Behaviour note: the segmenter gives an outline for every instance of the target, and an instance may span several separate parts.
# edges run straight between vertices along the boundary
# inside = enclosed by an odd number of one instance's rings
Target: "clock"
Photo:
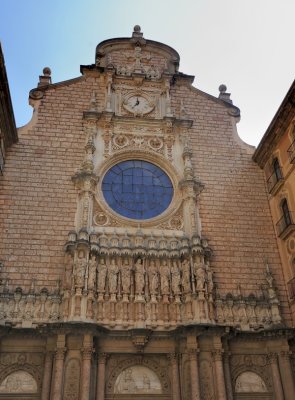
[[[123,103],[124,108],[131,113],[138,115],[146,114],[152,111],[154,107],[154,104],[146,97],[142,95],[131,95],[127,97],[126,97]]]

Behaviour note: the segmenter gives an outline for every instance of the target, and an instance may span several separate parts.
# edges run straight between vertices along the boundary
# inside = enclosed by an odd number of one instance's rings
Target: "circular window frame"
[[[155,155],[142,151],[139,150],[135,151],[125,151],[112,156],[101,165],[99,169],[98,174],[100,177],[95,196],[97,202],[109,215],[122,222],[122,224],[127,223],[133,226],[150,226],[157,225],[167,220],[179,207],[182,201],[178,187],[180,179],[179,175],[169,161],[159,154]],[[154,217],[147,219],[135,219],[123,216],[111,208],[105,199],[102,188],[102,183],[106,174],[112,167],[121,162],[129,160],[137,160],[149,162],[153,164],[165,172],[171,181],[173,188],[173,193],[171,201],[168,207],[160,214]]]

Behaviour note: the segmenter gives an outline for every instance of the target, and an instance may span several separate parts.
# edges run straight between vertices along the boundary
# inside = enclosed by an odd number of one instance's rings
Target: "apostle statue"
[[[143,262],[139,257],[135,264],[135,288],[136,294],[140,295],[143,294],[145,282],[145,271],[144,267]]]
[[[105,289],[106,279],[107,272],[107,268],[104,257],[102,258],[97,266],[98,281],[97,282],[97,289],[99,293],[104,293]]]
[[[112,258],[108,271],[109,285],[109,291],[111,294],[115,294],[117,292],[117,288],[118,278],[119,268],[116,262],[115,258]]]

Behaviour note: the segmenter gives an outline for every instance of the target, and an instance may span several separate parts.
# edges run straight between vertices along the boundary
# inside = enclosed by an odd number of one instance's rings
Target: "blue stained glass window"
[[[170,179],[166,173],[158,167],[150,162],[138,160],[130,160],[121,162],[110,168],[103,178],[102,185],[102,189],[105,200],[111,208],[122,216],[139,220],[152,218],[161,214],[170,204],[173,196],[173,187]]]

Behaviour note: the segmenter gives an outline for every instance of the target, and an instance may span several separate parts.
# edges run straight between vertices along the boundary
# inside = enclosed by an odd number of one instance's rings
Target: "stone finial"
[[[226,92],[227,88],[226,85],[222,84],[219,87],[219,92],[220,92],[218,97],[222,100],[232,104],[232,99],[231,101],[230,96],[231,94]]]
[[[143,33],[141,31],[141,27],[139,25],[135,25],[133,29],[132,37],[136,37],[139,38],[143,37]]]
[[[49,67],[45,67],[44,69],[43,67],[43,75],[41,75],[39,76],[39,80],[38,87],[43,86],[44,86],[48,85],[52,83],[51,78],[51,69]]]

